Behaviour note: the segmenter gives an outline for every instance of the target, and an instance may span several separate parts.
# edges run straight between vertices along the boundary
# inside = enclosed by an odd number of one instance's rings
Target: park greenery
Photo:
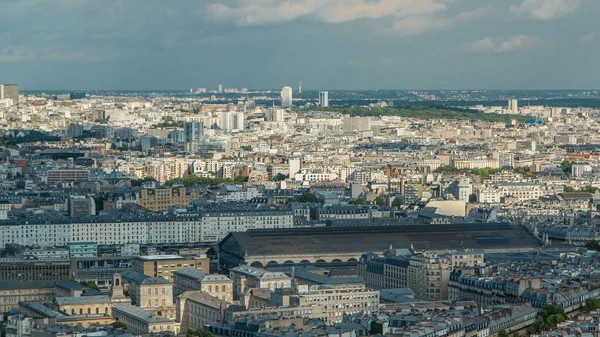
[[[598,192],[600,189],[596,187],[590,186],[586,186],[578,190],[577,190],[571,186],[565,186],[564,188],[564,192],[586,192],[594,194]]]
[[[175,121],[172,117],[168,116],[164,116],[163,118],[162,116],[162,122],[155,124],[150,128],[152,128],[156,129],[157,128],[183,128],[185,122],[181,121]]]
[[[529,335],[533,334],[537,334],[541,332],[546,331],[567,320],[567,317],[562,307],[556,306],[557,305],[545,304],[540,312],[541,319],[536,321],[526,330]]]
[[[139,187],[145,182],[157,182],[157,180],[153,177],[146,177],[142,179],[134,179],[130,181],[131,186],[135,187]]]
[[[600,309],[600,298],[589,298],[585,300],[585,303],[583,308],[582,311],[587,314],[593,311]]]
[[[166,181],[164,185],[168,186],[179,185],[181,184],[187,187],[198,185],[216,185],[226,183],[241,184],[244,182],[248,181],[248,177],[241,176],[237,176],[233,179],[225,178],[216,178],[200,177],[194,174],[190,174],[181,178],[177,178],[170,180]]]
[[[352,199],[348,201],[348,204],[353,205],[364,205],[365,203],[365,201],[364,200],[359,198],[360,199]]]
[[[400,197],[395,197],[390,205],[395,208],[400,208],[403,204],[404,203],[402,198]]]
[[[307,192],[305,193],[304,193],[298,198],[294,200],[295,202],[304,203],[322,203],[322,199],[321,201],[316,194],[308,192]]]
[[[186,333],[186,337],[214,337],[214,335],[210,332],[206,330],[198,329],[199,330],[189,329]]]
[[[586,243],[585,246],[588,250],[595,251],[600,251],[600,242],[594,240]]]
[[[336,112],[347,114],[353,117],[358,116],[394,116],[429,120],[434,119],[475,120],[489,122],[499,122],[506,123],[512,120],[516,120],[523,123],[527,118],[521,115],[499,114],[484,113],[476,110],[450,107],[438,107],[420,106],[396,108],[390,107],[378,108],[380,107],[354,107],[332,108],[322,108],[320,110]]]
[[[22,131],[24,135],[20,137],[14,136],[21,132],[20,130],[13,130],[14,135],[8,133],[3,135],[0,139],[0,145],[5,146],[15,146],[19,144],[25,143],[36,142],[46,142],[59,141],[62,139],[60,137],[51,135],[43,132],[34,130],[30,130]]]
[[[377,206],[385,206],[386,204],[386,203],[385,199],[381,196],[377,196],[374,201]]]
[[[127,324],[120,321],[116,321],[111,324],[112,328],[116,329],[120,328],[125,330],[128,329],[128,325]]]

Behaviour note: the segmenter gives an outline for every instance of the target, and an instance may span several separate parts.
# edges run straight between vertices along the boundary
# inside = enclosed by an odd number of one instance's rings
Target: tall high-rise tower
[[[0,100],[7,99],[13,100],[12,101],[12,105],[15,105],[19,103],[19,86],[16,84],[3,84],[5,85],[0,85]]]
[[[185,140],[187,150],[191,152],[196,152],[200,143],[204,140],[204,124],[201,122],[184,122],[184,142]]]
[[[320,107],[327,107],[329,106],[328,91],[321,91],[319,94],[319,103]]]
[[[220,84],[218,86],[218,92],[221,93],[223,92],[223,86],[224,85]]]
[[[508,102],[508,110],[515,114],[518,113],[518,101],[515,99],[510,99]]]
[[[302,81],[299,81],[299,88],[298,93],[301,94],[302,92]]]
[[[281,95],[281,106],[284,108],[291,107],[292,105],[292,88],[288,86],[286,86],[282,88]]]

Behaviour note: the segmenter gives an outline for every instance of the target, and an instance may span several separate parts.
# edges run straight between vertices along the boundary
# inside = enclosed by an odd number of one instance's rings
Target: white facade
[[[589,165],[576,164],[572,166],[572,176],[576,177],[580,177],[587,173],[591,173],[592,171],[592,167]]]
[[[290,178],[294,177],[294,175],[300,171],[301,167],[301,159],[295,158],[291,159],[289,159],[289,173],[288,173]]]
[[[281,105],[283,108],[287,108],[292,106],[292,88],[288,86],[283,87],[283,88],[281,92]]]
[[[93,242],[103,245],[137,243],[141,244],[152,243],[216,242],[220,240],[232,231],[245,231],[250,229],[288,228],[293,227],[293,215],[291,211],[271,212],[263,212],[250,211],[246,212],[203,213],[202,218],[147,221],[105,222],[72,223],[64,224],[27,224],[5,225],[0,227],[0,248],[5,248],[7,243],[15,243],[27,246],[64,246],[71,242]]]
[[[319,103],[320,107],[328,107],[329,105],[328,92],[326,91],[321,91],[319,94]]]

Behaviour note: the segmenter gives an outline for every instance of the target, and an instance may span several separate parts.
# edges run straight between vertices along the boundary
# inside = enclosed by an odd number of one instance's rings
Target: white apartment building
[[[576,177],[580,177],[587,173],[591,173],[592,172],[592,168],[590,165],[580,164],[574,164],[576,165],[572,165],[572,176]]]
[[[136,221],[125,221],[115,220],[109,221],[42,224],[8,224],[0,226],[0,248],[5,248],[7,243],[15,243],[27,246],[63,246],[70,242],[92,242],[109,245],[114,244],[121,245],[131,243],[172,243],[195,242],[217,242],[233,231],[245,231],[250,229],[288,228],[293,227],[293,213],[289,211],[250,211],[238,212],[228,211],[220,212],[216,211],[204,213],[199,217],[164,219],[160,218]]]
[[[269,211],[247,212],[243,211],[239,212],[228,210],[224,211],[216,211],[204,213],[202,216],[201,242],[218,242],[231,232],[235,232],[246,231],[250,229],[285,228],[291,228],[294,224],[292,211]]]
[[[560,193],[564,191],[564,187],[561,185],[541,185],[536,183],[524,182],[509,182],[498,184],[498,188],[500,197],[511,196],[516,198],[520,200],[525,200],[538,199],[540,196],[557,193]]]

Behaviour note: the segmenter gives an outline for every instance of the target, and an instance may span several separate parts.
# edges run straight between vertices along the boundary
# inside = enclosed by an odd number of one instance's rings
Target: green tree
[[[573,162],[572,162],[565,160],[559,165],[559,166],[564,173],[567,174],[567,175],[572,173],[571,169],[572,171]]]
[[[585,247],[589,250],[596,251],[600,251],[600,242],[593,240],[595,241],[590,241],[585,244]]]
[[[374,201],[377,206],[385,206],[386,202],[384,198],[380,196],[377,196]]]
[[[198,330],[190,329],[189,329],[186,334],[187,337],[214,337],[214,335],[208,331],[199,329]]]
[[[322,202],[318,197],[317,195],[313,193],[307,192],[308,193],[303,193],[299,198],[295,200],[296,202],[305,203],[320,203]]]
[[[448,165],[443,165],[441,166],[440,166],[433,171],[436,173],[455,173],[460,171],[460,170],[452,166]]]
[[[281,173],[279,173],[273,177],[272,180],[275,181],[281,181],[287,179],[288,175]]]
[[[111,326],[115,329],[119,329],[117,328],[126,329],[124,330],[128,329],[128,325],[127,324],[120,321],[116,321],[111,324]]]
[[[93,289],[99,291],[100,291],[100,289],[95,282],[89,281],[80,281],[79,283],[91,289]]]
[[[395,197],[390,205],[395,208],[400,208],[403,204],[404,203],[401,197]]]
[[[507,331],[503,329],[498,332],[498,337],[509,337],[509,334],[506,332]]]
[[[569,186],[564,186],[564,192],[575,192],[575,189],[573,187]]]
[[[586,300],[585,303],[583,310],[584,313],[589,313],[598,309],[600,309],[600,298],[590,298]]]
[[[360,199],[351,199],[349,202],[348,200],[348,204],[355,205],[364,205],[364,200],[359,198]]]
[[[143,182],[153,181],[156,182],[158,181],[153,177],[146,177],[142,179],[134,179],[130,181],[131,186],[137,187],[141,186]]]
[[[476,203],[477,201],[477,195],[474,193],[473,193],[469,195],[469,203]]]

